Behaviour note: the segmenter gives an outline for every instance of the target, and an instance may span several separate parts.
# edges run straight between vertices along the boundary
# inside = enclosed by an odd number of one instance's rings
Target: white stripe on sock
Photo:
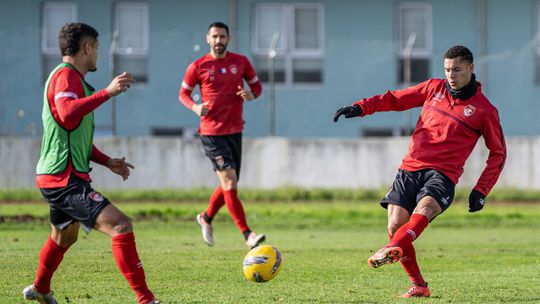
[[[407,233],[408,233],[412,236],[413,240],[413,242],[416,238],[417,237],[415,232],[413,230],[409,229],[408,228]]]

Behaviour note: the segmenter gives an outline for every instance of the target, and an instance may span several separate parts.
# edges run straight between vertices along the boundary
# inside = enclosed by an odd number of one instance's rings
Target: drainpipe
[[[118,31],[114,31],[112,34],[111,45],[109,50],[110,62],[110,70],[109,70],[112,80],[115,76],[115,55],[117,46],[118,36]],[[117,124],[116,117],[117,119],[116,108],[116,97],[112,97],[110,102],[111,106],[111,134],[114,138],[117,134]]]
[[[477,0],[477,15],[478,37],[478,60],[476,64],[476,73],[479,79],[483,85],[483,90],[485,94],[487,91],[488,79],[486,55],[487,51],[486,18],[486,0]]]
[[[414,32],[409,35],[403,54],[404,63],[403,66],[403,71],[404,87],[409,87],[411,84],[411,79],[412,73],[411,69],[412,53],[413,49],[416,39],[416,32]],[[403,135],[411,136],[412,132],[411,133],[412,128],[412,115],[410,110],[404,112],[405,116],[406,124],[406,130]]]
[[[228,26],[229,26],[230,35],[233,39],[229,42],[230,44],[230,49],[236,52],[237,50],[238,45],[237,28],[237,4],[236,0],[228,0],[228,4],[229,22]]]

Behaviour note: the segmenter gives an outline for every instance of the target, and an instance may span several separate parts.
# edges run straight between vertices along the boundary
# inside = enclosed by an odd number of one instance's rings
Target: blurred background
[[[96,111],[96,145],[111,156],[125,155],[137,168],[126,184],[102,168],[93,171],[96,188],[176,188],[209,187],[218,183],[197,139],[198,118],[177,101],[179,89],[187,65],[209,52],[205,37],[209,23],[221,21],[229,25],[231,39],[228,49],[246,55],[254,65],[263,84],[263,95],[244,106],[245,139],[242,186],[256,188],[273,188],[286,186],[367,188],[388,187],[407,149],[408,137],[418,118],[419,109],[403,112],[381,113],[362,119],[342,120],[338,125],[331,121],[336,109],[359,99],[412,85],[430,78],[443,78],[443,55],[449,47],[462,43],[475,54],[475,72],[485,94],[499,111],[509,150],[508,160],[498,185],[502,187],[540,189],[540,170],[534,161],[540,157],[539,140],[540,47],[538,43],[540,0],[506,1],[502,0],[408,1],[389,0],[275,1],[228,0],[175,1],[171,0],[125,1],[64,1],[0,0],[0,162],[0,188],[31,188],[34,184],[34,169],[38,158],[42,132],[41,117],[44,84],[48,74],[61,60],[57,42],[59,28],[67,22],[78,21],[90,24],[99,31],[100,51],[97,73],[88,73],[86,80],[97,89],[104,88],[115,75],[127,70],[135,75],[137,82],[129,91],[107,102]],[[487,154],[481,139],[468,164],[460,185],[473,187],[484,166]]]

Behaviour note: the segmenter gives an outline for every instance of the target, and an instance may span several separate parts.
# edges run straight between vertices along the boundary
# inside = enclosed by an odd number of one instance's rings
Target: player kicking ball
[[[103,165],[126,180],[134,167],[123,158],[111,158],[100,151],[93,145],[94,125],[93,111],[110,98],[126,91],[134,81],[130,73],[125,72],[114,78],[106,88],[94,93],[94,88],[87,83],[84,78],[87,73],[96,71],[98,52],[98,32],[92,27],[83,23],[69,23],[60,28],[59,43],[63,61],[50,74],[45,86],[42,117],[44,127],[40,158],[37,167],[36,185],[49,204],[52,232],[40,252],[36,277],[33,283],[23,290],[23,297],[27,300],[34,300],[43,304],[56,304],[57,302],[51,291],[51,283],[52,277],[67,251],[76,241],[81,225],[87,234],[94,228],[112,238],[112,254],[119,269],[136,295],[139,304],[159,304],[146,284],[145,273],[137,252],[132,224],[127,216],[98,192],[93,189],[90,183],[90,161]]]
[[[210,48],[210,53],[190,64],[184,76],[180,91],[179,98],[182,103],[200,117],[199,133],[206,156],[210,159],[220,182],[210,198],[208,208],[195,217],[201,228],[204,242],[209,246],[213,246],[214,242],[212,221],[222,206],[226,205],[235,223],[244,236],[245,243],[249,249],[256,247],[265,240],[265,235],[253,232],[248,225],[245,213],[237,192],[240,173],[242,151],[243,107],[244,102],[252,100],[260,95],[262,91],[262,86],[250,62],[245,56],[227,51],[227,45],[230,37],[228,26],[220,22],[216,22],[209,26],[206,38]],[[196,85],[199,85],[202,97],[202,101],[199,105],[192,99],[191,95]],[[249,86],[250,90],[244,89],[244,79]]]
[[[413,244],[432,220],[446,210],[453,201],[455,186],[463,172],[464,163],[473,150],[479,138],[483,136],[487,147],[490,151],[485,168],[469,196],[469,212],[476,212],[483,208],[485,199],[495,184],[502,171],[506,158],[506,146],[497,110],[482,93],[481,84],[475,79],[472,53],[465,46],[453,46],[444,54],[444,70],[446,79],[430,79],[415,86],[401,90],[392,91],[359,101],[350,106],[344,106],[337,111],[334,117],[335,123],[342,114],[347,118],[370,115],[376,112],[389,111],[403,111],[416,107],[423,107],[419,119],[412,135],[408,153],[403,160],[401,166],[390,190],[381,202],[381,206],[388,209],[388,228],[389,242],[368,259],[369,265],[374,268],[400,261],[412,284],[409,289],[402,297],[430,297],[430,291],[419,269]]]

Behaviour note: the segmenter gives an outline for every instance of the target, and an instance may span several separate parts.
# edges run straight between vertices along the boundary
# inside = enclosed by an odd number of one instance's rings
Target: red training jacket
[[[417,171],[423,169],[435,169],[441,172],[451,179],[456,185],[463,172],[464,163],[473,150],[480,136],[484,137],[485,143],[490,152],[484,169],[474,189],[487,196],[500,176],[506,160],[506,148],[505,141],[497,110],[481,92],[481,84],[477,82],[478,87],[476,93],[470,99],[462,100],[453,98],[445,87],[446,79],[431,79],[414,86],[403,90],[389,91],[384,94],[361,100],[355,103],[361,106],[363,111],[363,116],[383,111],[402,111],[416,107],[423,107],[420,116],[411,138],[407,155],[403,159],[400,168],[409,171]]]
[[[244,78],[249,85],[251,92],[257,97],[261,95],[262,87],[254,69],[249,61],[245,56],[227,51],[225,58],[215,58],[210,54],[206,55],[189,65],[183,80],[179,95],[179,99],[190,111],[196,102],[192,99],[191,94],[197,84],[200,88],[203,102],[208,102],[209,111],[207,115],[201,117],[199,129],[199,134],[204,135],[225,135],[238,133],[243,130],[243,99],[235,93],[239,91],[238,86],[243,87]]]

